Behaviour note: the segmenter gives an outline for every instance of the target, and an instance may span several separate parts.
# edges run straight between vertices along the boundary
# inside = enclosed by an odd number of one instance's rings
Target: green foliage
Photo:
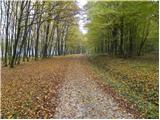
[[[12,1],[14,2],[7,1],[1,2],[2,4],[0,6],[1,7],[0,11],[2,20],[1,19],[0,23],[4,22],[2,26],[2,39],[1,43],[3,47],[2,48],[2,59],[5,66],[10,65],[10,67],[14,67],[14,65],[19,64],[21,63],[21,59],[23,56],[23,62],[28,61],[31,57],[36,59],[37,61],[39,58],[43,58],[50,57],[56,55],[64,55],[66,52],[66,35],[69,33],[68,28],[72,27],[73,26],[78,22],[75,15],[77,15],[80,9],[76,2],[77,1],[52,1],[48,0],[50,1]],[[8,31],[12,31],[11,33]]]
[[[71,27],[70,26],[69,33],[67,36],[67,41],[66,41],[68,52],[79,53],[81,52],[81,49],[84,49],[84,43],[85,39],[84,39],[83,35],[79,29],[79,26],[77,25],[75,25]]]
[[[155,57],[150,55],[148,56],[135,58],[129,59],[124,59],[115,57],[107,56],[96,56],[91,58],[90,60],[94,67],[96,72],[103,78],[104,78],[106,82],[110,85],[121,95],[128,100],[134,104],[136,104],[140,111],[143,118],[148,118],[157,119],[159,116],[159,109],[158,111],[159,103],[159,95],[158,74],[158,59],[152,59]]]
[[[158,12],[158,3],[153,1],[142,1],[138,2],[130,1],[102,1],[100,2],[89,2],[87,6],[89,9],[87,15],[88,13],[89,23],[85,26],[88,28],[88,32],[87,36],[89,41],[88,48],[89,49],[94,52],[102,53],[117,54],[124,56],[132,56],[132,54],[137,54],[143,52],[143,48],[148,49],[145,46],[147,42],[152,46],[150,51],[156,50],[156,48],[155,44],[157,44],[158,38],[158,18],[157,20]],[[154,38],[154,42],[153,40],[152,38]]]

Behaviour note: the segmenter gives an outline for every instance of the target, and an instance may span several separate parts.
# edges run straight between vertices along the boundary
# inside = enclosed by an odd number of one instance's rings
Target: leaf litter
[[[1,118],[48,118],[111,118],[135,118],[135,115],[124,107],[120,105],[126,101],[119,102],[108,92],[115,93],[109,89],[106,90],[107,86],[102,82],[98,76],[92,69],[86,57],[80,56],[70,56],[68,57],[58,57],[47,59],[41,60],[37,62],[32,62],[25,64],[20,65],[13,69],[6,68],[2,68],[2,79],[1,81],[2,85],[1,94],[2,92],[1,103]],[[115,95],[119,98],[117,94]]]

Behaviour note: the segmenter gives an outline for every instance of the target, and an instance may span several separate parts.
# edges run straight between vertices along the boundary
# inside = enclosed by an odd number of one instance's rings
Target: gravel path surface
[[[120,119],[125,118],[129,119],[134,118],[132,114],[128,113],[123,109],[119,107],[117,102],[110,96],[108,94],[104,93],[100,87],[92,78],[88,73],[84,72],[87,66],[80,61],[82,60],[74,59],[73,60],[69,66],[65,77],[65,81],[59,91],[59,98],[60,102],[56,110],[54,118],[69,119],[67,118],[73,119],[86,118],[98,119],[96,118],[103,119],[111,119],[118,118]]]

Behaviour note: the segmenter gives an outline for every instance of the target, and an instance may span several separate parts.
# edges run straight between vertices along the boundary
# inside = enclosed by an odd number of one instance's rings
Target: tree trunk
[[[7,14],[7,20],[6,31],[6,35],[5,44],[6,42],[5,47],[5,62],[4,60],[5,66],[7,66],[8,62],[7,64],[8,60],[8,40],[9,32],[8,34],[9,24],[9,13],[10,5],[10,1],[8,1]]]
[[[122,55],[124,55],[123,46],[123,34],[124,30],[123,32],[124,22],[123,18],[122,16],[121,20],[120,33],[121,31],[120,36],[120,55],[124,56]]]
[[[22,1],[20,11],[20,16],[18,20],[18,28],[17,35],[15,41],[14,47],[13,50],[13,54],[10,66],[11,68],[15,66],[14,65],[16,55],[17,47],[19,39],[21,29],[21,25],[20,27],[23,13],[24,1]]]

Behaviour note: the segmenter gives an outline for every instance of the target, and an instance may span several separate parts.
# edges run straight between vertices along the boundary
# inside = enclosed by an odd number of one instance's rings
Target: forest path
[[[58,92],[59,101],[60,101],[56,109],[55,113],[54,118],[66,118],[64,119],[71,118],[75,119],[82,118],[97,118],[101,119],[124,118],[134,118],[132,114],[128,113],[123,109],[119,107],[117,102],[115,101],[113,97],[105,93],[101,88],[94,80],[90,71],[92,71],[90,64],[87,62],[86,58],[81,56],[82,57],[76,57],[71,60],[68,66],[68,69],[65,75],[65,80],[62,85]]]

